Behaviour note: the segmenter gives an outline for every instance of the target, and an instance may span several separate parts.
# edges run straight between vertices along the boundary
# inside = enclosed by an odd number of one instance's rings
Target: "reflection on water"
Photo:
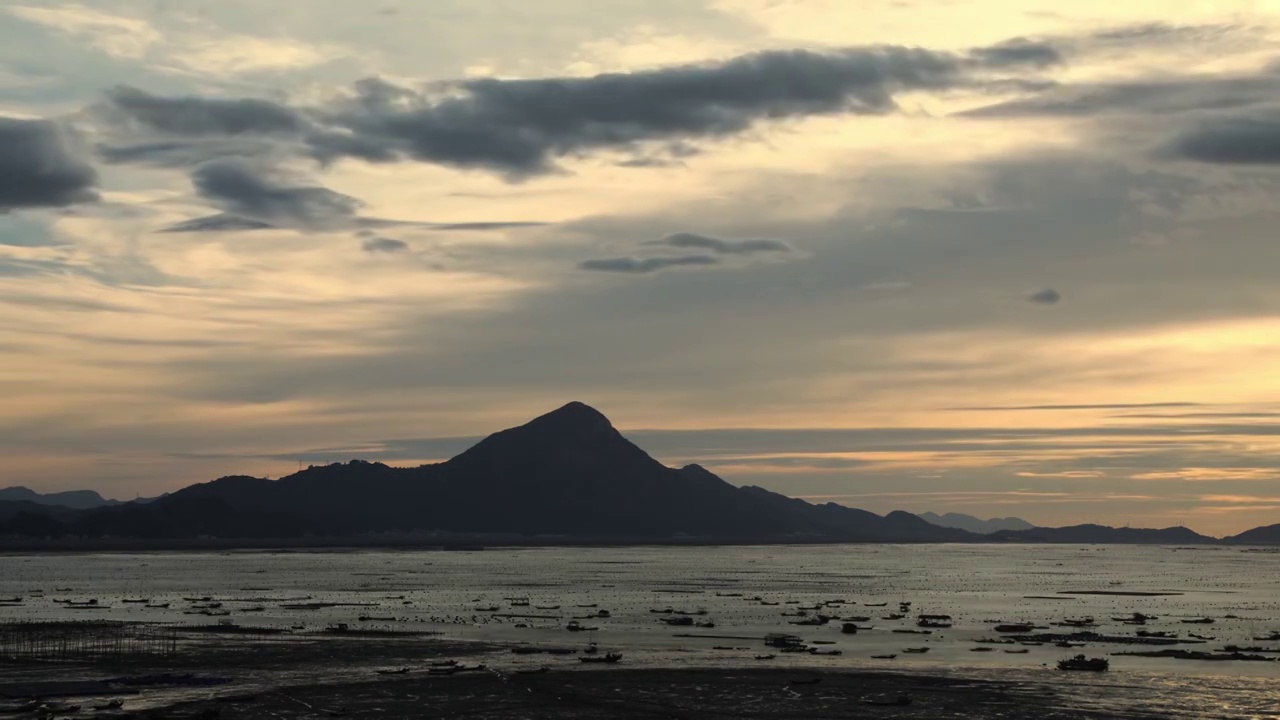
[[[1280,648],[1280,642],[1254,641],[1280,629],[1280,555],[1225,548],[1190,549],[1124,546],[932,546],[846,545],[688,548],[568,548],[498,549],[475,552],[269,552],[22,555],[0,556],[0,600],[16,596],[21,602],[0,606],[0,620],[109,619],[198,624],[226,621],[262,627],[321,629],[337,622],[359,627],[437,631],[452,639],[586,646],[589,642],[626,651],[628,665],[698,666],[753,662],[766,632],[789,632],[843,653],[837,656],[779,655],[774,664],[918,670],[1024,681],[1028,687],[1050,683],[1083,705],[1122,703],[1168,717],[1274,717],[1280,700],[1272,682],[1280,663],[1192,662],[1113,655],[1108,675],[1062,673],[1050,668],[1069,651],[1102,655],[1136,648],[1097,644],[1070,651],[1051,646],[1025,646],[1028,653],[971,652],[976,640],[993,637],[993,621],[1048,624],[1068,618],[1094,617],[1100,635],[1133,635],[1136,628],[1112,620],[1138,612],[1159,617],[1139,629],[1214,638],[1192,649],[1216,650],[1227,644]],[[819,626],[793,625],[806,613],[865,618],[857,635],[841,634],[839,622]],[[955,625],[926,635],[892,632],[917,629],[912,619],[919,613],[952,615]],[[714,628],[668,626],[666,609],[687,613]],[[1171,593],[1151,596],[1078,594],[1084,591]],[[574,618],[592,630],[572,634],[563,628]],[[1190,625],[1181,620],[1211,616],[1214,624]],[[928,654],[901,654],[902,648],[929,647]],[[58,600],[91,601],[97,606],[73,606]],[[893,662],[870,659],[898,653]]]

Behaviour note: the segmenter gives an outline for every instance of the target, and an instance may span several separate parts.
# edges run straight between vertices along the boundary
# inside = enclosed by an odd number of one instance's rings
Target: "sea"
[[[769,663],[785,666],[941,674],[1054,686],[1085,707],[1096,700],[1169,717],[1280,718],[1280,662],[1210,661],[1118,655],[1154,647],[1091,643],[1079,648],[978,642],[998,638],[997,623],[1030,623],[1060,634],[1080,630],[1060,624],[1092,619],[1091,633],[1131,636],[1140,631],[1206,639],[1180,648],[1218,653],[1227,645],[1256,648],[1267,658],[1280,658],[1280,641],[1258,640],[1280,632],[1280,553],[1265,548],[1077,545],[779,545],[741,547],[584,547],[489,548],[465,551],[413,550],[170,552],[0,555],[0,622],[102,619],[197,625],[214,623],[209,615],[191,614],[193,606],[221,603],[216,621],[303,631],[337,627],[431,631],[450,641],[597,647],[623,653],[627,667],[761,667],[756,655],[777,654]],[[776,653],[761,642],[768,633],[794,634],[830,655]],[[1057,661],[1079,653],[1111,660],[1108,673],[1059,672]],[[951,627],[915,635],[920,614],[951,616]],[[819,613],[842,618],[824,625],[795,625]],[[1136,613],[1154,617],[1141,627],[1120,622]],[[856,618],[857,634],[840,632],[848,618]],[[522,662],[505,650],[494,662]],[[691,617],[695,625],[670,625],[676,617]],[[582,631],[566,630],[576,620]]]

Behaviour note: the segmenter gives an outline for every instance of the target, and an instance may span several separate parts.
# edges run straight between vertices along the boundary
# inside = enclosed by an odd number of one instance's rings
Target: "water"
[[[779,656],[775,664],[915,670],[1052,683],[1086,702],[1101,684],[1152,710],[1195,717],[1263,717],[1278,710],[1280,693],[1271,689],[1280,663],[1215,662],[1112,656],[1112,672],[1104,676],[1062,673],[1050,668],[1067,653],[1098,655],[1149,648],[1096,644],[1072,652],[1048,645],[1028,648],[1029,653],[972,652],[976,639],[995,636],[990,621],[1049,623],[1066,618],[1095,617],[1100,634],[1132,635],[1135,629],[1110,619],[1139,612],[1160,617],[1142,629],[1214,636],[1215,641],[1189,649],[1216,650],[1227,644],[1280,648],[1280,643],[1254,641],[1280,628],[1280,554],[1225,548],[1111,546],[835,545],[831,546],[571,548],[492,549],[481,552],[395,551],[0,555],[0,597],[25,597],[18,607],[0,607],[0,620],[109,619],[209,625],[210,617],[184,614],[188,597],[213,597],[233,612],[229,619],[246,625],[319,629],[329,624],[437,631],[452,639],[584,646],[589,640],[626,653],[628,666],[701,666],[750,662],[765,649],[759,640],[673,637],[685,633],[759,638],[768,632],[788,632],[842,651],[841,657]],[[792,625],[782,613],[835,600],[848,601],[822,612],[843,616],[870,616],[873,629],[851,636],[839,633],[839,622],[817,628]],[[954,615],[956,625],[928,636],[891,633],[892,628],[912,628],[916,613]],[[695,618],[715,622],[715,629],[668,627],[654,611],[668,608],[705,614]],[[606,608],[612,617],[580,621],[598,630],[570,634],[563,627],[574,616],[585,616]],[[98,598],[103,610],[74,610],[54,600]],[[281,604],[304,601],[363,604],[292,611]],[[1148,597],[1070,594],[1085,590],[1178,593]],[[553,619],[503,619],[477,609],[495,606],[505,613],[557,616]],[[150,598],[152,603],[171,603],[166,611],[120,602],[126,598]],[[913,604],[906,620],[884,620],[903,600]],[[1213,625],[1187,625],[1180,619],[1215,617]],[[927,655],[902,654],[905,647],[930,647]],[[893,662],[870,659],[882,654],[898,654]],[[529,606],[513,606],[512,598],[528,598]],[[508,662],[534,662],[504,655]]]

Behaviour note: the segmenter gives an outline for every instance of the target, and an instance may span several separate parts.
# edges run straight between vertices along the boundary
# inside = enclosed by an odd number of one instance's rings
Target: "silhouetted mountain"
[[[116,500],[105,499],[95,491],[87,490],[68,491],[44,494],[38,493],[25,487],[17,486],[0,489],[0,501],[23,501],[46,505],[54,505],[78,509],[87,509],[119,504]]]
[[[1243,544],[1250,544],[1263,545],[1280,544],[1280,523],[1251,529],[1234,536],[1225,538],[1224,542]]]
[[[1028,530],[1037,527],[1017,517],[995,518],[984,520],[970,515],[957,513],[946,513],[942,515],[938,515],[932,512],[925,512],[918,515],[921,519],[938,526],[959,529],[978,534],[988,534],[1004,530]]]
[[[937,527],[905,512],[885,516],[832,504],[815,505],[757,488],[737,488],[696,464],[677,469],[664,466],[622,436],[601,413],[581,403],[572,403],[518,427],[498,432],[447,462],[408,469],[358,461],[311,468],[278,480],[236,476],[191,486],[146,504],[132,503],[82,512],[68,523],[68,533],[87,536],[125,536],[159,538],[206,536],[251,538],[296,537],[308,534],[333,536],[400,531],[566,536],[574,538],[625,539],[692,537],[741,540],[806,539],[881,541],[964,541],[977,539],[964,531]]]
[[[1092,524],[1056,528],[1037,528],[1020,531],[1000,531],[987,536],[992,539],[1012,542],[1035,543],[1123,544],[1210,544],[1219,542],[1214,538],[1208,537],[1181,526],[1161,529],[1117,528]]]

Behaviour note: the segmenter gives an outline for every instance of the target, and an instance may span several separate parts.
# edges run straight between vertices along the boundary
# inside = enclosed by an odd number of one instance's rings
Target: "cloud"
[[[276,227],[269,223],[227,214],[218,214],[185,221],[163,228],[158,232],[169,233],[210,232],[231,232],[269,229]]]
[[[1273,114],[1269,116],[1234,116],[1219,117],[1203,121],[1196,127],[1183,131],[1166,145],[1166,149],[1171,155],[1183,159],[1207,163],[1247,165],[1271,165],[1280,163],[1280,115]]]
[[[60,207],[98,200],[96,186],[98,178],[95,169],[75,155],[62,129],[51,121],[0,117],[0,210],[45,207]]]
[[[164,97],[151,94],[134,87],[119,85],[106,92],[107,110],[118,110],[117,118],[138,123],[143,129],[188,137],[263,134],[292,135],[300,132],[309,124],[299,112],[275,102],[253,98],[225,99],[190,96]]]
[[[1029,411],[1052,410],[1100,410],[1154,408],[1174,408],[1197,407],[1200,403],[1186,402],[1157,402],[1153,403],[1126,403],[1090,404],[1034,405],[1010,406],[978,406],[943,408],[948,411]]]
[[[115,164],[137,164],[161,167],[189,167],[213,160],[230,157],[261,157],[273,151],[270,141],[257,138],[212,138],[117,144],[102,143],[96,146],[95,151],[104,162]]]
[[[324,229],[353,221],[362,203],[355,198],[318,186],[300,186],[288,185],[268,172],[239,160],[220,160],[200,165],[192,173],[193,184],[198,194],[231,215],[275,225],[282,225],[308,229]]]
[[[407,251],[409,248],[408,244],[400,240],[384,237],[372,237],[365,239],[362,243],[362,247],[366,252],[373,253],[398,253]]]
[[[714,257],[702,255],[687,255],[643,258],[623,257],[585,260],[578,264],[579,269],[590,271],[635,274],[646,274],[676,267],[705,266],[714,266],[720,262]]]
[[[648,245],[664,246],[674,248],[707,250],[715,253],[744,255],[765,252],[773,252],[790,253],[795,251],[794,247],[784,241],[772,239],[757,239],[731,240],[685,232],[670,234],[663,239],[644,243]]]
[[[518,178],[557,171],[556,159],[602,150],[633,151],[647,144],[724,137],[742,133],[758,121],[840,114],[879,115],[897,110],[896,93],[943,90],[1009,81],[1001,73],[1037,69],[1060,59],[1051,47],[1023,39],[960,53],[895,46],[869,46],[827,51],[775,50],[752,53],[717,63],[681,65],[646,71],[538,79],[504,80],[491,78],[459,80],[419,90],[372,78],[357,82],[348,98],[304,110],[269,100],[157,96],[123,85],[107,93],[108,111],[147,130],[183,137],[271,135],[302,142],[312,156],[326,162],[346,157],[381,163],[409,159],[461,168],[485,169]]]
[[[1039,291],[1031,295],[1027,298],[1030,302],[1038,304],[1051,305],[1056,304],[1061,301],[1062,297],[1058,291],[1050,288]]]

